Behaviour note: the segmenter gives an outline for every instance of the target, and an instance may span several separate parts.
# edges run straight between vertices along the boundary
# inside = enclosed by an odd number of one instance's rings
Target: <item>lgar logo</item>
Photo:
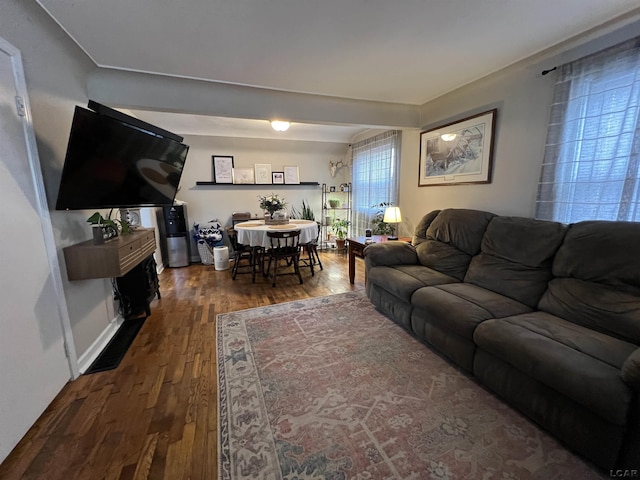
[[[617,470],[610,470],[610,477],[613,478],[640,478],[640,470],[632,469],[619,469]]]

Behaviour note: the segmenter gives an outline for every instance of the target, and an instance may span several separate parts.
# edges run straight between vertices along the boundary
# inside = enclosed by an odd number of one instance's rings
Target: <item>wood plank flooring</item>
[[[216,398],[217,380],[215,350],[215,322],[216,314],[279,303],[364,289],[364,263],[356,259],[356,283],[352,285],[348,282],[347,257],[334,251],[320,253],[324,269],[312,277],[308,269],[303,269],[304,282],[301,286],[295,276],[280,277],[276,287],[261,277],[253,285],[250,275],[240,275],[233,282],[229,271],[215,271],[213,266],[194,265],[175,269],[166,269],[160,276],[162,299],[152,302],[151,313],[118,369],[84,376],[67,384],[0,467],[0,480],[22,479],[70,480],[213,479],[217,478],[217,411]]]

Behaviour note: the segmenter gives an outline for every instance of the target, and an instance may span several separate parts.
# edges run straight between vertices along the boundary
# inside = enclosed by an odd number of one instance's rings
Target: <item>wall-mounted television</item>
[[[181,137],[91,101],[89,105],[94,111],[76,106],[56,204],[56,210],[123,208],[172,205],[178,188],[189,147],[181,142]]]

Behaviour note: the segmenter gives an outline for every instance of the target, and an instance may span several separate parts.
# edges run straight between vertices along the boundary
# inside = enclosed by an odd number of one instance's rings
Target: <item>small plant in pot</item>
[[[117,236],[119,232],[118,223],[120,226],[121,233],[126,235],[131,232],[130,223],[126,220],[112,220],[109,215],[106,219],[98,212],[96,212],[87,219],[87,223],[91,224],[94,230],[93,237],[94,243],[99,244],[104,242],[104,240]]]
[[[351,223],[347,220],[335,219],[332,225],[332,230],[336,236],[336,245],[339,250],[343,250],[345,246],[346,237],[348,232],[348,228]]]

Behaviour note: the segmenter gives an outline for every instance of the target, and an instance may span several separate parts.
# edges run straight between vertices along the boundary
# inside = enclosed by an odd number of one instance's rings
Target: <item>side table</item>
[[[371,237],[360,236],[351,238],[347,238],[348,248],[349,281],[353,285],[355,278],[355,257],[364,258],[363,252],[365,247],[368,246],[365,242],[372,239],[373,243],[380,243],[390,241],[385,235],[374,235]],[[397,241],[411,242],[411,237],[399,237]]]

